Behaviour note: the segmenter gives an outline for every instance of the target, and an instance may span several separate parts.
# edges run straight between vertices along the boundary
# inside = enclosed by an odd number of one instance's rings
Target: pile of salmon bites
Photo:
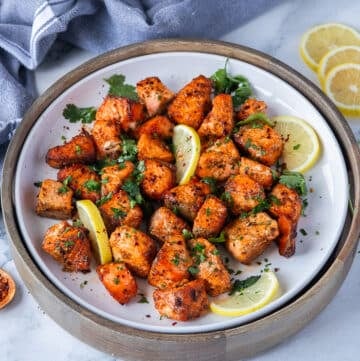
[[[283,152],[284,139],[265,121],[266,103],[250,97],[235,110],[231,94],[215,93],[212,79],[200,75],[187,84],[176,94],[167,88],[158,77],[150,77],[138,82],[136,88],[137,100],[115,95],[107,95],[96,112],[93,125],[81,129],[79,134],[62,144],[47,150],[46,163],[57,170],[57,180],[46,179],[42,182],[37,199],[37,215],[64,220],[48,228],[41,247],[63,266],[64,271],[79,272],[90,272],[91,248],[87,230],[76,219],[74,200],[88,199],[97,204],[105,224],[114,262],[98,265],[96,270],[101,281],[112,297],[122,304],[129,302],[138,292],[136,277],[147,278],[149,284],[156,288],[153,294],[154,304],[160,314],[169,318],[183,321],[199,317],[209,310],[208,296],[217,296],[232,289],[231,277],[216,246],[222,243],[230,255],[243,264],[249,264],[264,252],[273,241],[277,241],[281,255],[288,257],[294,253],[296,229],[302,206],[300,197],[297,191],[277,181],[279,171],[274,168]],[[195,175],[187,184],[176,185],[174,151],[171,141],[175,124],[184,124],[196,129],[201,140],[201,152]]]

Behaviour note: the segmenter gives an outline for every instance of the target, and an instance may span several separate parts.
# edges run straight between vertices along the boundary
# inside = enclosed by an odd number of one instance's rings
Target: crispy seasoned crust
[[[179,287],[162,290],[159,289],[154,291],[153,296],[155,307],[161,315],[179,321],[185,321],[199,317],[205,313],[206,313],[209,307],[209,301],[205,289],[205,285],[203,279],[197,279]]]
[[[164,85],[158,77],[148,77],[138,82],[136,86],[137,93],[142,102],[145,104],[148,113],[150,117],[163,112],[168,104],[174,97],[174,93]]]
[[[165,206],[172,210],[177,212],[186,219],[192,222],[196,216],[196,215],[199,210],[205,199],[206,195],[210,193],[210,189],[208,185],[204,183],[196,180],[190,182],[183,185],[179,185],[169,190],[165,193],[163,198]]]
[[[239,121],[244,120],[250,116],[251,114],[258,113],[265,113],[267,109],[267,106],[265,102],[253,98],[249,98],[242,104],[240,110],[237,112],[236,116]]]
[[[156,253],[156,244],[154,240],[146,234],[132,227],[126,226],[118,226],[111,235],[109,240],[113,255],[115,260],[124,262],[131,272],[140,277],[145,278],[148,276],[152,262]]]
[[[135,137],[138,138],[143,134],[145,134],[162,139],[167,139],[172,138],[174,125],[167,117],[163,115],[158,115],[143,123],[140,127],[135,130]]]
[[[49,149],[46,155],[46,161],[48,165],[54,168],[59,168],[76,163],[86,164],[90,164],[96,160],[96,149],[93,138],[88,132],[83,129],[80,134],[77,135],[67,142],[65,144],[56,146]]]
[[[227,94],[220,94],[214,97],[212,109],[205,118],[200,127],[198,131],[199,136],[204,140],[215,139],[224,137],[230,135],[232,130],[234,126],[233,115],[233,104],[232,100],[231,95]]]
[[[126,132],[132,131],[140,125],[145,119],[145,113],[143,104],[129,99],[124,97],[120,97],[111,95],[107,95],[104,99],[103,103],[101,105],[98,109],[96,115],[96,121],[99,120],[117,121],[120,125],[122,130]]]
[[[111,296],[117,301],[121,304],[125,304],[129,302],[133,297],[137,295],[137,284],[135,279],[127,268],[123,262],[114,262],[100,265],[95,269],[98,275],[100,280]]]
[[[73,211],[73,203],[72,205],[73,191],[69,188],[64,188],[64,185],[60,182],[50,179],[46,179],[42,181],[39,193],[37,197],[36,212],[39,216],[58,219],[67,219],[71,218]]]
[[[241,213],[251,211],[255,207],[260,204],[261,201],[265,199],[265,193],[262,186],[248,176],[239,174],[238,175],[230,177],[225,184],[225,191],[229,197],[228,203],[230,207],[232,212],[237,215]]]
[[[42,249],[53,257],[57,261],[63,265],[63,270],[70,272],[90,272],[90,267],[91,253],[90,242],[87,236],[87,231],[85,228],[72,226],[67,221],[61,221],[63,222],[53,225],[47,230],[42,243]]]
[[[217,296],[231,289],[231,277],[223,262],[221,257],[215,245],[204,238],[196,238],[188,241],[191,257],[192,255],[193,263],[197,267],[198,271],[195,275],[194,278],[204,280],[207,293],[211,296]]]
[[[155,159],[166,162],[170,163],[174,161],[174,155],[164,141],[151,135],[147,134],[142,134],[139,139],[137,144],[138,154],[138,159],[142,160],[147,159]]]
[[[190,228],[186,222],[181,218],[174,214],[171,210],[166,207],[160,207],[153,213],[150,220],[149,229],[149,233],[158,240],[162,242],[165,242],[174,235],[182,235],[183,229],[190,230]]]
[[[114,231],[117,226],[124,225],[130,226],[135,228],[139,227],[142,221],[143,214],[142,210],[138,205],[132,206],[128,194],[124,190],[120,190],[111,196],[109,200],[102,204],[99,208],[107,230],[109,234]]]
[[[57,179],[61,182],[68,180],[68,185],[74,192],[76,197],[83,199],[89,199],[95,202],[100,199],[100,191],[101,187],[99,175],[88,167],[84,165],[80,164],[74,164],[59,170],[57,174]]]
[[[96,145],[97,155],[97,159],[106,159],[104,158],[116,159],[120,155],[122,147],[121,134],[121,127],[119,122],[115,119],[100,119],[95,120],[92,130],[92,135]]]
[[[153,286],[161,289],[180,286],[189,281],[190,277],[188,270],[192,263],[185,241],[182,236],[175,235],[168,238],[168,240],[162,245],[153,262],[148,277],[148,282]]]
[[[253,127],[250,125],[243,125],[235,135],[234,133],[234,141],[238,144],[242,151],[248,154],[252,158],[268,166],[274,165],[280,157],[283,151],[284,144],[280,134],[274,129],[269,126],[264,124],[262,127]]]
[[[153,159],[147,159],[144,161],[145,169],[143,173],[143,179],[141,183],[141,188],[144,194],[149,198],[155,200],[161,200],[165,192],[172,188],[175,184],[175,171],[174,166],[168,163]]]
[[[273,177],[271,168],[265,165],[258,162],[245,157],[241,157],[241,160],[239,164],[239,174],[246,175],[248,176],[261,185],[266,189],[271,188],[273,181]]]
[[[250,215],[243,218],[238,218],[226,226],[224,230],[225,231],[226,241],[225,245],[230,254],[236,259],[242,263],[249,264],[264,252],[267,247],[278,237],[279,233],[278,225],[276,221],[272,219],[269,215],[263,212],[260,212],[253,215]]]
[[[210,79],[202,75],[200,75],[184,86],[177,94],[173,101],[168,108],[168,115],[173,121],[179,124],[184,124],[193,127],[194,129],[198,129],[206,114],[210,108],[211,102],[210,97],[212,89],[212,84]]]
[[[133,163],[129,161],[126,161],[122,164],[118,164],[111,166],[107,166],[102,168],[101,177],[101,193],[103,197],[110,193],[114,194],[119,191],[125,180],[131,175],[135,168]]]
[[[239,152],[230,138],[221,138],[211,145],[204,149],[200,156],[200,157],[196,171],[196,175],[201,178],[210,177],[218,181],[224,181],[231,175],[238,173],[238,165],[240,158]]]
[[[207,196],[207,197],[197,213],[197,214],[194,220],[192,232],[197,237],[202,237],[207,238],[216,236],[220,232],[224,225],[226,221],[228,213],[226,205],[218,198],[212,195]]]

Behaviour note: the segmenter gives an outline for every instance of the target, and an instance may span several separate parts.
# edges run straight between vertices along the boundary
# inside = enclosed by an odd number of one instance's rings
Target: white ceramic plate
[[[311,191],[307,197],[309,205],[306,210],[306,217],[301,218],[298,228],[306,231],[306,235],[298,233],[296,254],[289,259],[279,256],[275,244],[251,266],[244,266],[230,261],[229,266],[236,271],[241,270],[241,278],[259,274],[264,267],[276,269],[282,290],[282,295],[272,303],[258,311],[242,317],[226,318],[210,313],[193,321],[179,322],[160,318],[153,305],[152,298],[153,288],[144,281],[139,281],[139,292],[146,296],[149,304],[137,302],[140,296],[126,306],[121,306],[107,292],[96,276],[94,263],[90,274],[71,274],[62,272],[61,266],[41,250],[41,242],[46,229],[58,221],[39,217],[34,212],[37,190],[33,183],[46,178],[56,179],[56,171],[45,164],[45,154],[50,147],[62,143],[61,136],[69,139],[78,132],[80,125],[70,123],[62,117],[62,111],[67,103],[74,103],[79,106],[99,106],[108,89],[104,79],[116,73],[125,75],[127,83],[133,84],[146,77],[154,75],[159,76],[168,87],[176,91],[197,75],[202,74],[209,76],[224,66],[225,58],[217,55],[186,52],[171,52],[137,57],[109,66],[91,74],[68,89],[47,108],[30,131],[22,150],[17,166],[15,182],[15,202],[18,221],[27,247],[40,268],[59,289],[75,301],[92,311],[106,318],[122,324],[141,329],[159,332],[182,333],[203,332],[233,327],[256,319],[282,306],[309,284],[329,258],[337,243],[343,227],[347,208],[348,180],[344,160],[335,137],[324,119],[314,106],[301,94],[279,78],[257,67],[231,58],[228,69],[231,74],[242,74],[251,81],[255,95],[268,103],[270,115],[295,115],[308,121],[315,129],[321,138],[322,148],[322,155],[318,163],[306,176],[308,186]]]

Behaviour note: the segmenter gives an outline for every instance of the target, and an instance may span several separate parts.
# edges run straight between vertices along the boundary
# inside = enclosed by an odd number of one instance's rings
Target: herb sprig
[[[110,85],[109,89],[108,94],[127,98],[133,100],[138,100],[138,96],[136,92],[136,88],[132,85],[128,84],[125,84],[125,76],[121,74],[115,74],[110,77],[111,78],[103,79]]]
[[[62,113],[65,119],[69,119],[70,123],[74,123],[80,121],[83,123],[92,123],[95,118],[96,112],[96,108],[94,107],[78,107],[74,104],[67,104],[65,108]]]

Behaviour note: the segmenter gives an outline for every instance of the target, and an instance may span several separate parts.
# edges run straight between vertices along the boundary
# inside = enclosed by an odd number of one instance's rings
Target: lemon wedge
[[[272,118],[275,124],[275,130],[279,132],[285,140],[284,150],[283,152],[282,159],[285,164],[287,169],[291,171],[296,171],[302,173],[306,172],[315,165],[321,154],[321,148],[319,139],[315,131],[308,123],[301,119],[293,116],[277,116]]]
[[[201,147],[200,139],[195,129],[186,125],[181,124],[174,127],[173,140],[172,138],[175,151],[176,169],[176,179],[177,183],[181,185],[187,183],[191,178],[194,174],[199,160]]]
[[[96,259],[100,264],[104,264],[108,263],[112,261],[112,254],[109,242],[107,231],[102,218],[100,212],[94,203],[90,200],[78,200],[76,204],[77,209],[80,220],[83,223],[84,227],[88,229],[93,252]]]
[[[325,54],[334,49],[341,46],[352,45],[360,46],[360,37],[357,31],[349,27],[342,24],[332,23],[315,26],[308,31],[301,37],[300,48],[300,55],[303,60],[310,68],[316,72],[320,61]]]
[[[350,63],[346,63],[337,66],[330,70],[325,79],[324,90],[325,92],[331,99],[342,113],[347,116],[360,116],[360,64]]]
[[[324,90],[325,79],[330,70],[339,65],[346,63],[353,63],[360,64],[360,46],[343,46],[338,48],[334,49],[326,54],[320,61],[317,74],[321,85]]]
[[[228,316],[233,317],[245,315],[253,312],[267,305],[278,296],[280,292],[280,288],[278,280],[273,271],[263,272],[255,284],[231,295],[224,299],[220,299],[217,301],[210,302],[210,307],[211,311],[222,316]]]

